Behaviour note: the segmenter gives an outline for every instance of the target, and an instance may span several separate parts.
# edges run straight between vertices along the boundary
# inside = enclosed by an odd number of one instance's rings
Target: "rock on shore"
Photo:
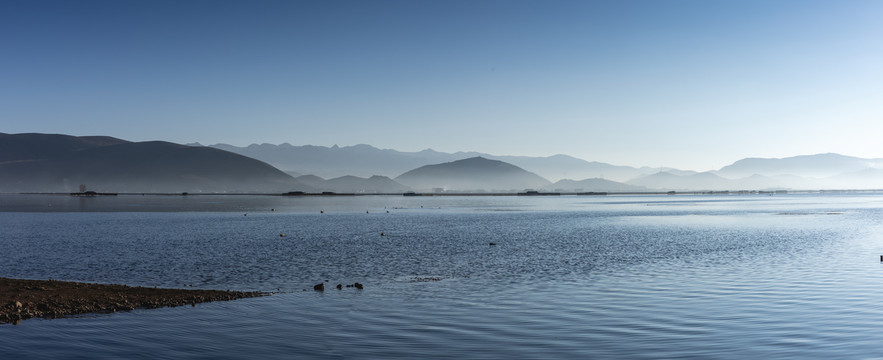
[[[71,315],[87,313],[105,313],[143,308],[153,308],[188,305],[205,302],[231,300],[270,295],[264,292],[252,292],[153,288],[57,281],[53,280],[25,280],[0,277],[0,323],[16,323],[21,320],[31,318],[58,318]]]

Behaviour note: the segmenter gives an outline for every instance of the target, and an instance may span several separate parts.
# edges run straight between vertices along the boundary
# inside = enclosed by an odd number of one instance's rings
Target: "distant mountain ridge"
[[[442,153],[428,149],[420,152],[403,152],[387,149],[382,150],[365,144],[347,147],[294,146],[286,143],[282,145],[261,144],[242,148],[220,144],[214,146],[260,159],[287,171],[328,176],[380,174],[391,176],[420,166],[454,161],[477,156],[506,162],[555,181],[564,181],[557,189],[584,188],[565,181],[583,181],[590,179],[611,180],[605,185],[608,190],[642,188],[648,191],[689,190],[792,189],[883,189],[883,182],[875,169],[883,169],[883,159],[866,159],[835,154],[804,155],[784,158],[745,158],[718,170],[701,173],[663,167],[658,168],[621,166],[601,162],[578,159],[567,155],[556,155],[547,157],[499,156],[475,152]],[[320,157],[312,158],[312,153],[319,153]],[[269,156],[268,152],[273,153],[275,158]],[[594,186],[602,183],[596,180]]]
[[[395,176],[423,165],[445,162],[460,159],[457,155],[440,153],[430,150],[426,150],[416,153],[406,153],[386,149],[382,150],[368,145],[359,145],[344,147],[328,147],[307,145],[301,146],[295,146],[285,143],[280,145],[264,144],[253,144],[246,147],[240,147],[224,144],[217,144],[209,146],[254,158],[269,163],[284,171],[291,171],[302,174],[314,175],[326,178],[334,178],[347,175],[367,177],[377,174],[388,176]]]
[[[627,184],[662,190],[698,191],[703,190],[717,191],[726,190],[787,190],[866,189],[864,190],[883,189],[883,159],[867,159],[828,153],[823,154],[805,155],[782,158],[746,158],[724,167],[717,171],[681,175],[663,171],[629,180]]]
[[[675,190],[806,189],[883,189],[883,184],[875,169],[883,169],[883,159],[866,159],[835,154],[804,155],[784,158],[745,158],[718,170],[701,173],[663,167],[658,168],[621,166],[595,161],[588,161],[565,155],[555,155],[546,157],[500,156],[474,152],[443,153],[429,149],[418,152],[401,152],[362,144],[348,147],[296,146],[287,143],[282,145],[256,144],[243,148],[220,144],[213,146],[262,160],[287,171],[331,177],[347,175],[365,176],[383,174],[392,177],[421,166],[449,162],[478,156],[506,162],[554,181],[598,179],[612,181],[604,185],[609,190],[643,188],[648,191]],[[566,182],[552,189],[586,188]],[[596,180],[592,187],[597,189],[600,182]]]
[[[782,175],[794,175],[803,177],[820,178],[828,177],[871,169],[883,169],[883,159],[866,159],[830,153],[811,155],[804,155],[778,159],[774,158],[746,158],[724,167],[715,173],[728,178],[737,178],[755,175],[773,176]]]
[[[335,146],[329,147],[308,145],[298,146],[285,143],[280,145],[264,144],[253,144],[246,147],[240,147],[224,144],[209,145],[212,147],[244,155],[266,162],[284,171],[330,178],[348,175],[367,177],[377,174],[393,177],[421,166],[461,160],[478,156],[488,159],[503,161],[517,166],[551,180],[568,179],[603,178],[621,182],[640,176],[671,169],[659,168],[619,166],[598,162],[591,162],[565,155],[555,155],[547,157],[507,156],[500,156],[476,152],[463,152],[449,153],[439,152],[429,149],[417,152],[404,152],[388,149],[381,149],[365,144],[342,147]]]

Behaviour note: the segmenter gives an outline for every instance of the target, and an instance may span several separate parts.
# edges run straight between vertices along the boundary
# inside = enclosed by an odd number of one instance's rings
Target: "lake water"
[[[883,194],[793,194],[787,195],[566,196],[556,197],[416,197],[128,196],[85,198],[42,195],[0,195],[0,276],[166,287],[275,291],[273,296],[183,307],[88,315],[52,320],[33,319],[0,327],[0,358],[326,358],[330,359],[449,358],[633,358],[883,358]],[[365,289],[334,289],[334,284],[364,283]],[[327,280],[325,293],[313,291],[311,286]]]

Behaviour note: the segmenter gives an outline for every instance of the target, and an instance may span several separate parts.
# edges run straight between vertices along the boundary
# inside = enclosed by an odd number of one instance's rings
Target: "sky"
[[[248,145],[254,143],[339,146],[365,144],[404,151],[475,151],[499,155],[547,156],[561,154],[619,165],[664,166],[700,171],[717,169],[745,157],[780,157],[831,152],[869,158],[883,157],[883,1],[748,0],[482,1],[219,1],[89,1],[0,0],[0,132],[112,136],[132,141],[162,140],[181,143]]]

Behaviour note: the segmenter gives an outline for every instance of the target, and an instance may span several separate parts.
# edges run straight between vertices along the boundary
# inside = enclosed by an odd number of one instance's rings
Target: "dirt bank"
[[[28,280],[12,279],[0,277],[0,323],[16,323],[21,320],[31,318],[55,318],[84,313],[105,313],[143,308],[155,308],[172,306],[191,305],[204,302],[232,300],[269,295],[263,292],[250,292],[153,288],[57,281],[53,280]]]

